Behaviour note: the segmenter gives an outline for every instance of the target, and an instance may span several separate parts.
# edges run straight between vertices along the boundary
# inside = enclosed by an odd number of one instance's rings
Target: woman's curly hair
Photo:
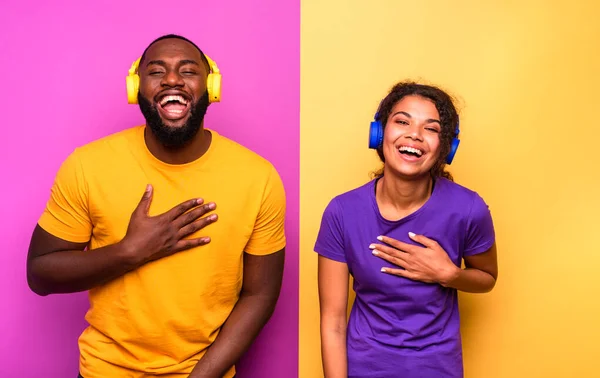
[[[450,95],[435,86],[420,84],[410,81],[405,81],[396,84],[390,91],[380,104],[375,119],[381,123],[384,130],[393,107],[405,96],[414,95],[422,97],[431,100],[435,105],[440,117],[441,126],[440,141],[441,152],[438,160],[432,168],[431,173],[432,177],[444,177],[453,181],[452,175],[444,169],[446,164],[446,159],[450,151],[452,142],[459,122],[459,117],[453,101]],[[385,159],[381,145],[377,150],[378,156],[385,165]],[[383,168],[374,174],[380,177],[383,173]]]

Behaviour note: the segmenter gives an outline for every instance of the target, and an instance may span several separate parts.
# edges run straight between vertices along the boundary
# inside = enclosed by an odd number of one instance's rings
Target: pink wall
[[[173,32],[189,37],[217,62],[223,74],[223,102],[210,106],[206,125],[251,148],[273,162],[281,174],[286,187],[289,204],[287,227],[289,241],[283,291],[274,316],[240,366],[240,377],[297,377],[298,270],[299,84],[299,1],[259,0],[251,1],[237,0],[170,2],[150,0],[134,4],[130,1],[63,2],[22,1],[0,4],[0,64],[2,83],[0,98],[2,104],[0,162],[2,169],[0,192],[0,336],[0,377],[76,377],[78,361],[77,337],[85,325],[84,316],[88,297],[84,294],[37,297],[28,290],[25,274],[25,259],[31,232],[47,198],[55,173],[61,162],[73,148],[99,137],[144,122],[138,107],[126,103],[125,76],[131,63],[151,40],[160,35]]]

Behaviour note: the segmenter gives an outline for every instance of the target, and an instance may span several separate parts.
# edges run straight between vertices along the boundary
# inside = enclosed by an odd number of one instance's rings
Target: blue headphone
[[[374,121],[370,123],[369,144],[369,149],[377,149],[382,146],[384,131],[383,127],[381,123],[378,119],[378,113],[375,113]],[[451,164],[460,143],[460,141],[458,138],[460,132],[459,125],[458,121],[455,129],[453,139],[452,139],[450,151],[446,159],[446,164]]]

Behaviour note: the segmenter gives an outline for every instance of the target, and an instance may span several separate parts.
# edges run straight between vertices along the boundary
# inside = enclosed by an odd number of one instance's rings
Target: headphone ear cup
[[[458,119],[457,122],[454,133],[454,136],[452,140],[449,153],[446,159],[446,164],[451,164],[457,151],[458,147],[460,143],[459,137],[460,131],[460,122]]]
[[[137,95],[138,97],[139,85],[139,76],[136,74],[131,74],[126,77],[127,92],[128,102],[130,104],[137,104],[138,102]]]
[[[369,142],[369,148],[371,149],[375,149],[379,148],[382,144],[383,140],[383,128],[380,122],[378,121],[374,121],[370,123]]]
[[[456,137],[454,138],[453,138],[450,151],[446,159],[446,163],[449,164],[451,164],[456,153],[459,145],[460,144],[460,140]]]
[[[207,78],[207,90],[209,98],[209,103],[216,102],[220,102],[221,98],[221,84],[222,78],[220,73],[210,73]]]

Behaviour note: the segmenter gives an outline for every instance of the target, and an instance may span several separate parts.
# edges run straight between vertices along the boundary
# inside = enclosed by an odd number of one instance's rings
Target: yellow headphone
[[[219,102],[221,98],[221,74],[215,62],[207,56],[204,55],[209,65],[211,71],[208,75],[207,80],[207,90],[209,98],[209,102]],[[128,104],[137,104],[138,100],[137,97],[139,89],[139,77],[137,73],[139,68],[140,58],[138,58],[132,65],[128,72],[128,76],[126,77]]]

